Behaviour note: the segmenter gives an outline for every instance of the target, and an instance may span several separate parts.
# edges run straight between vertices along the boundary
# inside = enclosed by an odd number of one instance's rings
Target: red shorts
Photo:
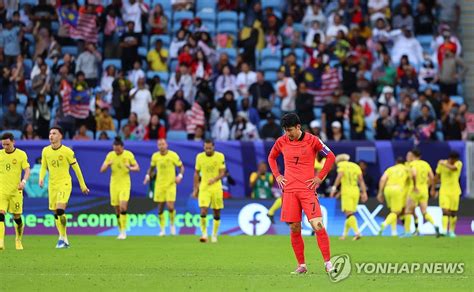
[[[319,201],[314,191],[306,191],[284,192],[282,195],[282,202],[281,221],[290,223],[302,221],[302,210],[304,211],[309,221],[318,217],[322,217]]]

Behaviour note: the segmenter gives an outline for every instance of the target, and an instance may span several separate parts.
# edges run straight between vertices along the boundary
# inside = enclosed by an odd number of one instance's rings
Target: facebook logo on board
[[[247,235],[256,236],[265,234],[269,229],[271,225],[270,219],[266,216],[268,209],[264,206],[260,204],[256,203],[251,203],[242,208],[239,214],[238,219],[239,225],[242,231]]]

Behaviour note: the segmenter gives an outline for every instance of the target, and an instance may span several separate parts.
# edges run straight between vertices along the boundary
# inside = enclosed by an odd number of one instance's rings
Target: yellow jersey
[[[337,164],[337,171],[338,173],[342,172],[343,174],[341,181],[341,191],[343,192],[350,191],[354,191],[359,192],[358,178],[362,173],[362,171],[359,165],[353,162],[346,161],[342,161]]]
[[[414,160],[409,163],[410,168],[411,170],[415,170],[416,176],[416,186],[418,190],[424,190],[428,189],[429,185],[429,175],[432,170],[431,167],[426,161],[422,160]],[[410,180],[413,186],[413,182],[410,178]]]
[[[7,153],[4,149],[0,150],[0,194],[8,195],[15,194],[18,192],[22,193],[18,189],[18,185],[20,184],[21,180],[22,171],[30,167],[27,156],[25,152],[17,148],[16,147],[12,153]]]
[[[316,159],[315,158],[314,169],[319,173],[321,171],[325,163],[326,159],[327,158],[324,158],[320,161],[319,161]]]
[[[50,171],[49,172],[49,189],[59,189],[66,184],[72,185],[72,180],[71,176],[69,172],[71,166],[77,163],[75,155],[72,149],[62,144],[58,149],[53,149],[51,145],[43,148],[41,165],[40,178],[45,176],[46,170]],[[81,183],[81,188],[85,185],[84,181],[79,180],[80,185]]]
[[[461,195],[461,189],[459,181],[463,164],[461,161],[456,161],[454,165],[458,169],[454,170],[451,170],[445,166],[438,163],[436,170],[436,174],[439,174],[441,181],[440,189],[440,193],[447,193],[455,195]]]
[[[200,174],[201,178],[199,189],[200,192],[213,192],[222,190],[222,184],[221,180],[218,181],[211,185],[208,184],[209,180],[218,176],[219,175],[219,171],[226,168],[225,163],[225,158],[223,153],[217,152],[216,150],[212,156],[207,156],[205,152],[202,152],[197,155],[196,160],[195,170]]]
[[[126,166],[133,166],[137,164],[134,154],[131,151],[125,150],[119,155],[114,151],[110,151],[107,155],[105,159],[105,163],[112,163],[110,167],[111,169],[111,175],[110,184],[113,185],[122,186],[126,187],[131,185],[130,172],[129,168]]]
[[[409,179],[409,172],[406,166],[402,164],[398,164],[388,168],[384,173],[384,175],[387,175],[388,179],[387,178],[386,186],[398,186],[404,189],[407,184],[407,180]]]
[[[176,184],[176,167],[182,167],[182,162],[178,154],[174,151],[168,150],[166,154],[162,155],[159,151],[153,154],[151,160],[151,167],[156,169],[157,174],[155,187],[163,188],[164,187],[174,187]]]

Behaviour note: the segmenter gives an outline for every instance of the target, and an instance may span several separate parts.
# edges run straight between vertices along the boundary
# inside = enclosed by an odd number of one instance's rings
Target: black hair
[[[301,125],[301,122],[298,115],[294,113],[286,113],[281,119],[281,124],[282,128],[286,128],[295,127],[298,125]]]
[[[400,156],[401,157],[397,157],[396,162],[396,164],[404,164],[405,163],[405,159],[404,158]]]
[[[50,130],[50,131],[53,130],[57,130],[64,138],[64,133],[63,129],[59,126],[53,126],[55,127],[51,127]]]
[[[119,136],[115,137],[114,140],[113,145],[116,146],[122,146],[123,148],[124,144],[121,137]]]
[[[7,139],[11,141],[14,141],[14,135],[12,134],[13,133],[7,132],[2,135],[1,140],[7,140]]]
[[[204,144],[210,144],[214,145],[214,141],[211,139],[205,139]]]
[[[449,158],[450,159],[460,160],[459,159],[460,156],[459,153],[455,151],[452,151],[451,153],[450,151]]]
[[[419,158],[420,156],[421,158],[421,153],[419,149],[414,149],[410,151],[414,156]]]

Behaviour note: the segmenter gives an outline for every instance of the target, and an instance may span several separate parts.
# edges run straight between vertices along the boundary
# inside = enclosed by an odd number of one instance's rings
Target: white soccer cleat
[[[176,229],[175,225],[171,225],[170,227],[170,231],[171,235],[176,235]]]
[[[125,237],[127,237],[125,232],[121,232],[118,236],[117,239],[119,240],[123,240],[127,238]]]
[[[159,234],[160,237],[162,237],[166,235],[165,231],[163,230],[161,230]]]
[[[326,262],[325,263],[325,269],[327,273],[330,273],[335,271],[335,269],[330,261]]]
[[[211,238],[211,243],[217,243],[218,242],[217,235],[212,235]]]
[[[204,235],[200,237],[199,241],[202,243],[206,243],[208,240],[208,236],[206,235]]]

